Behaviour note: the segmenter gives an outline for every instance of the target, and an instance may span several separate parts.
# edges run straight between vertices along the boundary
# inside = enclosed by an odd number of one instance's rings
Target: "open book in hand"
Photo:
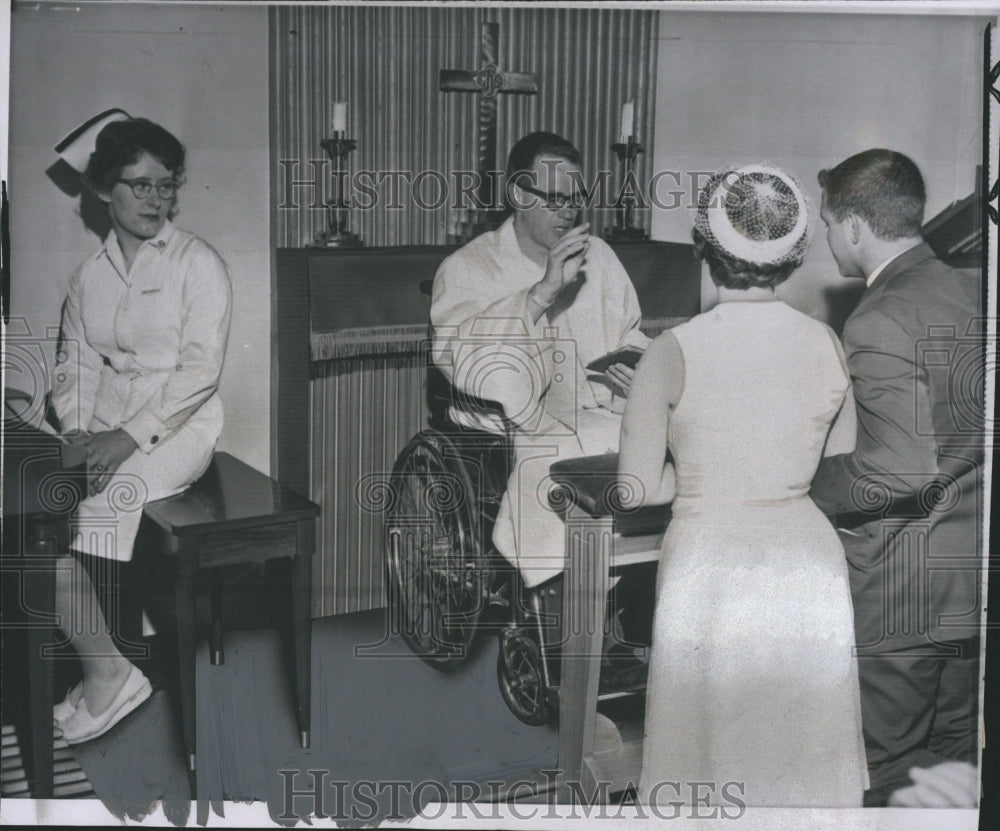
[[[621,347],[587,364],[586,369],[591,372],[604,373],[611,366],[617,363],[621,363],[631,368],[635,368],[643,354],[643,350],[638,347],[629,345]]]

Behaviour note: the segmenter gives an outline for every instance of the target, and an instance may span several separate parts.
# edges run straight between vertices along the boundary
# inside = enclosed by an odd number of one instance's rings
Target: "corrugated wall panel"
[[[348,162],[354,175],[367,170],[366,181],[376,184],[377,204],[351,210],[351,227],[368,245],[445,244],[467,217],[448,205],[423,209],[411,199],[406,186],[400,200],[390,200],[389,177],[399,170],[412,178],[422,171],[440,173],[452,185],[454,171],[476,170],[478,95],[439,92],[439,68],[476,69],[480,67],[480,26],[485,21],[499,22],[500,69],[537,73],[541,92],[536,96],[500,95],[498,109],[498,163],[501,168],[508,149],[519,136],[536,129],[550,129],[572,139],[582,151],[586,176],[609,169],[615,191],[621,184],[620,166],[609,145],[618,138],[622,103],[633,99],[641,141],[652,148],[652,110],[655,91],[654,40],[656,33],[656,11],[603,9],[441,8],[358,6],[276,6],[271,11],[271,44],[274,87],[279,191],[284,197],[291,181],[315,181],[313,163],[321,171],[319,200],[314,199],[312,184],[293,186],[294,197],[277,210],[277,245],[293,247],[305,244],[326,227],[326,211],[315,204],[335,197],[332,167],[318,144],[329,132],[333,101],[348,100],[348,135],[358,143]],[[586,217],[599,230],[611,223],[610,213],[590,211]],[[638,159],[637,175],[642,182],[650,171],[646,154]],[[425,180],[425,200],[437,196],[433,178]],[[648,216],[640,212],[638,221],[648,228]]]
[[[324,507],[320,518],[313,578],[313,613],[315,617],[360,611],[384,605],[383,557],[372,552],[381,552],[384,544],[384,527],[375,492],[365,487],[374,481],[387,481],[397,455],[409,439],[425,426],[425,396],[426,356],[417,354],[386,358],[377,357],[342,360],[326,364],[311,384],[311,497]]]

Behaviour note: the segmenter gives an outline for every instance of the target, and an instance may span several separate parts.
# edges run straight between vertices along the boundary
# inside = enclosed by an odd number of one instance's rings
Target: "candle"
[[[332,127],[333,133],[342,135],[346,133],[347,113],[347,102],[335,102],[333,106]]]
[[[621,120],[620,142],[623,143],[627,142],[628,138],[634,135],[634,101],[629,101],[623,105]]]

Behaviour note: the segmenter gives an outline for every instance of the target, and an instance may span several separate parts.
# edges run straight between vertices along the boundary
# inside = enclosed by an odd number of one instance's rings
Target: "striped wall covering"
[[[320,515],[317,538],[317,552],[325,552],[313,559],[313,612],[316,617],[353,612],[384,606],[384,524],[378,501],[379,483],[387,480],[397,455],[410,438],[426,426],[425,393],[427,362],[424,353],[416,351],[404,355],[341,360],[316,364],[320,371],[310,383],[310,497],[325,508]]]
[[[621,187],[620,164],[609,147],[618,138],[622,104],[634,99],[638,136],[648,152],[638,157],[637,176],[642,182],[649,173],[655,88],[656,12],[647,10],[342,6],[274,6],[270,11],[273,152],[272,156],[276,246],[303,246],[326,227],[324,200],[332,201],[335,191],[329,163],[319,143],[329,132],[334,101],[348,101],[347,135],[358,143],[349,160],[353,171],[438,171],[449,180],[455,170],[476,170],[478,95],[438,91],[438,69],[480,69],[480,26],[485,21],[499,22],[499,68],[538,74],[540,94],[498,96],[498,161],[501,168],[513,141],[534,129],[554,130],[575,142],[583,154],[585,174],[590,178],[600,169],[610,170],[612,188]],[[466,215],[447,206],[424,210],[403,197],[403,209],[388,205],[388,183],[383,183],[376,206],[351,211],[350,226],[369,245],[444,244],[454,240]],[[611,211],[588,212],[597,229],[612,224]],[[426,179],[421,190],[425,203],[437,199],[436,184]],[[636,220],[648,230],[650,217],[641,210]],[[294,181],[318,181],[321,187],[291,185]]]

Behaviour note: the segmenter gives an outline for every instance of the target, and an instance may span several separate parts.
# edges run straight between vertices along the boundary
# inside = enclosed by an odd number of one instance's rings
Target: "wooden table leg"
[[[211,624],[210,647],[210,660],[212,665],[216,666],[224,664],[223,628],[224,572],[222,567],[211,569]]]
[[[36,799],[52,798],[53,794],[53,709],[55,696],[53,657],[44,655],[44,649],[53,643],[53,634],[56,630],[51,627],[35,625],[30,628],[27,635],[29,658],[29,674],[32,770],[34,782],[32,796]],[[52,586],[51,573],[46,579],[38,573],[39,583],[46,582]]]
[[[48,520],[32,516],[26,520],[25,547],[24,554],[28,562],[24,577],[24,598],[28,620],[27,642],[28,650],[28,674],[30,697],[31,751],[34,785],[32,796],[37,799],[51,798],[53,794],[53,756],[54,656],[44,654],[55,644],[56,627],[41,620],[31,620],[32,615],[51,618],[54,608],[55,586],[55,565],[58,542],[55,529]]]
[[[566,518],[567,568],[564,579],[563,608],[563,642],[559,704],[559,728],[557,793],[561,801],[571,799],[570,788],[579,787],[587,794],[596,786],[588,761],[594,747],[604,623],[609,578],[608,573],[613,543],[613,521],[610,517],[592,518],[571,507]]]
[[[32,770],[34,779],[33,798],[40,799],[51,798],[53,794],[53,726],[54,686],[53,659],[42,654],[45,645],[52,644],[52,628],[33,627],[28,634],[28,648],[31,656],[29,665],[31,736]]]
[[[295,680],[296,712],[301,747],[306,748],[310,747],[311,713],[311,576],[312,559],[315,547],[315,519],[297,522],[296,541],[296,555],[292,561],[291,598],[295,660]]]
[[[190,771],[195,771],[196,733],[196,636],[195,601],[195,573],[197,562],[198,540],[175,540],[177,561],[177,571],[175,581],[176,620],[180,699],[183,733],[183,741]]]

